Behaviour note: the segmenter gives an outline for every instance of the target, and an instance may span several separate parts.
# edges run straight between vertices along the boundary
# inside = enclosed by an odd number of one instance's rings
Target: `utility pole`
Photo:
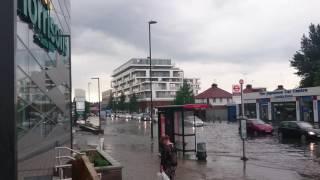
[[[153,139],[154,135],[153,128],[154,130],[153,117],[153,99],[152,82],[152,64],[151,47],[151,24],[155,24],[158,22],[154,21],[150,21],[148,22],[149,38],[149,64],[150,62],[149,67],[149,73],[150,89],[151,93],[150,102],[150,110],[151,126],[151,139]]]

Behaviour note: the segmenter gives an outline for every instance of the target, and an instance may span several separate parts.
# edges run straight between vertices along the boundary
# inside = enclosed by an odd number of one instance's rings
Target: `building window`
[[[214,98],[212,100],[214,104],[216,102],[216,98]]]
[[[223,102],[223,98],[219,98],[221,104]]]

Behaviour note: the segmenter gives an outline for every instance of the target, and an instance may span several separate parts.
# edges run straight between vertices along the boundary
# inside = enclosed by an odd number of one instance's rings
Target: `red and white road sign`
[[[244,80],[242,79],[240,79],[239,82],[240,84],[244,84]]]
[[[233,84],[232,89],[233,94],[237,94],[241,93],[241,89],[240,85],[236,84],[238,85],[234,85]]]

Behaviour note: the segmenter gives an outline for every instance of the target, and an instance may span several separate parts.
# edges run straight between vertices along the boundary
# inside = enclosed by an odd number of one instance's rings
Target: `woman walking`
[[[167,136],[162,137],[161,140],[160,146],[161,156],[161,161],[160,170],[161,172],[165,172],[166,174],[170,179],[170,180],[174,180],[176,168],[178,163],[177,162],[177,152],[175,148],[173,143],[170,140],[169,136],[165,135]]]

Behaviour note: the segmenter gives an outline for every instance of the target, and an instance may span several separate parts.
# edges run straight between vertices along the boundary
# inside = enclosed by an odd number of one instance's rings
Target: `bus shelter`
[[[175,143],[176,149],[184,154],[187,152],[196,152],[197,143],[196,130],[196,115],[208,108],[208,104],[188,104],[184,105],[175,105],[163,106],[157,107],[158,111],[158,136],[159,148],[160,146],[160,138],[163,136],[168,135],[171,141]]]

